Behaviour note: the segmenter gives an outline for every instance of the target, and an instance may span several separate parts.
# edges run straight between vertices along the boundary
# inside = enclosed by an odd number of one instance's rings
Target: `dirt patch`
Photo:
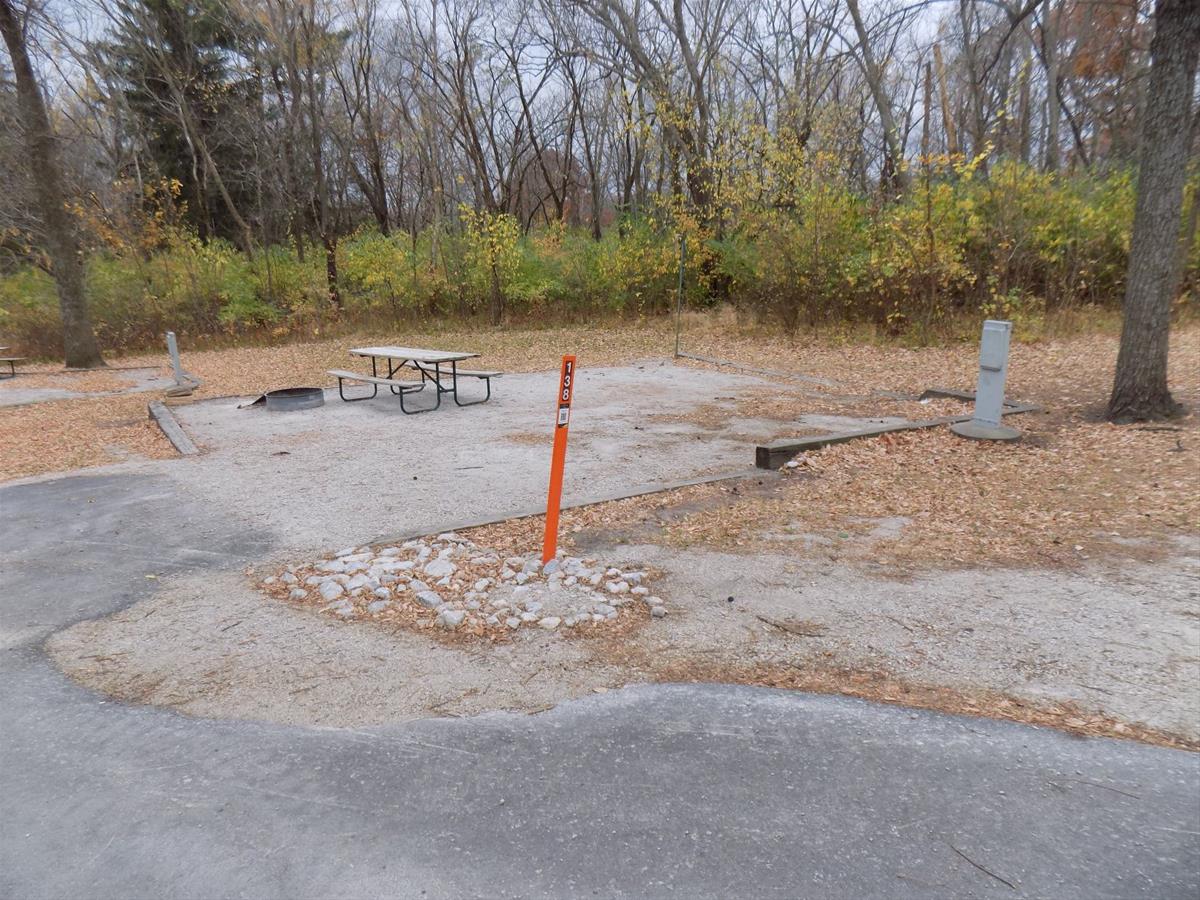
[[[533,711],[548,709],[560,701],[624,683],[623,673],[608,671],[589,657],[586,641],[566,641],[534,628],[507,641],[489,645],[439,642],[404,628],[389,629],[370,622],[340,620],[286,604],[266,600],[243,574],[230,574],[178,580],[157,596],[106,619],[83,623],[52,636],[46,647],[64,671],[79,682],[125,701],[171,707],[192,715],[310,725],[350,727],[431,716],[466,716],[494,710]]]
[[[489,710],[538,711],[570,698],[638,682],[720,681],[839,693],[890,702],[1057,727],[1083,734],[1105,734],[1195,749],[1200,738],[1200,600],[1195,595],[1196,563],[1183,557],[1155,565],[1092,563],[1079,572],[1002,570],[934,573],[903,581],[886,581],[819,558],[671,550],[649,545],[616,545],[606,555],[628,567],[661,566],[659,587],[671,606],[670,616],[629,629],[601,629],[581,641],[531,627],[501,642],[430,640],[429,633],[322,614],[264,598],[245,574],[189,577],[165,583],[163,592],[107,619],[83,623],[52,636],[47,647],[62,669],[84,684],[130,701],[167,705],[195,715],[326,725],[358,725],[431,715],[470,715]]]
[[[549,432],[538,433],[530,432],[515,432],[504,435],[502,439],[507,442],[519,445],[532,446],[549,446],[552,441],[552,436],[548,438]]]

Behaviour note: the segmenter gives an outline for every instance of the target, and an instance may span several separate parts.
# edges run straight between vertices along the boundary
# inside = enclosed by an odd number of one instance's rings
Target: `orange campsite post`
[[[555,557],[557,549],[557,536],[570,413],[575,378],[576,356],[563,356],[556,407],[556,419],[546,515],[542,563],[546,563]]]

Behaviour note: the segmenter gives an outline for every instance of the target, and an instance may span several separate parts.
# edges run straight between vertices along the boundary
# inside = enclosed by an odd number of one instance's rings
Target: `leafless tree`
[[[23,136],[25,161],[33,187],[41,240],[57,290],[62,321],[64,360],[67,367],[90,368],[104,365],[89,314],[85,293],[80,245],[75,225],[68,210],[58,142],[50,120],[29,52],[30,7],[19,8],[13,0],[0,0],[0,31],[10,58],[15,84],[17,116]]]

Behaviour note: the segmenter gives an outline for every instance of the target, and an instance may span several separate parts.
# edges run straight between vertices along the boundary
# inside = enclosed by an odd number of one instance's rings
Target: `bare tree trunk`
[[[490,321],[492,325],[499,325],[503,322],[504,298],[496,262],[493,260],[490,267]]]
[[[846,0],[847,7],[851,15],[858,40],[863,70],[876,107],[884,134],[885,149],[887,154],[886,167],[890,170],[892,182],[902,194],[909,186],[909,175],[904,165],[903,152],[890,101],[883,82],[883,73],[875,57],[868,34],[860,14],[858,0]]]
[[[947,143],[947,153],[952,156],[957,156],[960,152],[954,120],[951,111],[946,81],[946,75],[940,45],[935,42],[933,46],[934,61],[939,90],[941,112]]]
[[[1023,56],[1019,76],[1019,84],[1017,154],[1018,159],[1023,163],[1028,164],[1030,157],[1031,133],[1031,107],[1030,70],[1032,63],[1032,57],[1028,43],[1025,43]]]
[[[1114,385],[1108,408],[1108,419],[1119,422],[1155,419],[1179,414],[1180,407],[1172,398],[1167,383],[1170,307],[1178,286],[1176,261],[1192,122],[1192,94],[1200,45],[1200,5],[1194,0],[1158,0],[1155,15],[1155,34],[1151,44],[1151,66],[1146,108],[1143,113],[1137,197],[1124,304],[1124,319]]]
[[[327,293],[331,305],[339,314],[343,308],[343,301],[340,293],[337,263],[337,236],[330,220],[330,201],[323,154],[323,116],[316,84],[316,60],[314,50],[317,27],[314,6],[310,6],[307,20],[302,9],[300,17],[301,27],[305,43],[306,67],[304,76],[308,101],[309,127],[314,181],[313,210],[319,234],[325,253]]]
[[[1045,62],[1047,84],[1046,91],[1046,144],[1044,150],[1044,170],[1051,172],[1058,172],[1060,155],[1059,137],[1062,112],[1058,89],[1060,77],[1058,50],[1057,10],[1052,3],[1047,5],[1042,29],[1043,55]]]
[[[38,210],[43,226],[45,248],[50,259],[61,311],[65,365],[74,368],[90,368],[104,365],[87,307],[80,247],[74,224],[66,208],[58,149],[39,84],[36,79],[27,48],[24,26],[11,0],[0,0],[0,30],[11,58],[29,168],[35,188]]]

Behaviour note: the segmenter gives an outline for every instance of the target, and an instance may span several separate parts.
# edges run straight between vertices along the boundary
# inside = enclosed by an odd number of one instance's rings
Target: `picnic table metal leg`
[[[460,407],[464,407],[481,404],[487,402],[490,398],[490,377],[483,377],[487,390],[484,398],[480,400],[470,401],[461,401],[458,394],[457,373],[456,362],[452,362],[453,372],[453,398],[455,403]]]
[[[343,390],[344,380],[340,375],[338,378],[338,385],[339,395],[342,400],[346,402],[354,402],[372,399],[377,396],[378,388],[378,384],[372,384],[372,394],[359,397],[346,397]]]
[[[402,412],[409,415],[433,411],[440,407],[442,393],[444,392],[440,385],[440,373],[436,362],[434,372],[431,377],[418,363],[415,367],[422,373],[422,382],[421,387],[408,390],[392,388],[394,392],[398,393]],[[418,393],[424,390],[427,378],[435,384],[435,404],[428,408],[408,410],[404,403],[404,394],[409,393]]]
[[[458,406],[463,407],[485,403],[490,399],[490,377],[482,377],[481,380],[485,381],[486,391],[484,398],[472,401],[459,401],[456,389],[454,400]]]
[[[437,395],[438,399],[433,406],[419,409],[409,409],[405,406],[404,397],[406,393],[420,393],[421,388],[411,391],[402,391],[398,394],[402,412],[408,415],[418,414],[436,410],[440,405],[440,394]]]

